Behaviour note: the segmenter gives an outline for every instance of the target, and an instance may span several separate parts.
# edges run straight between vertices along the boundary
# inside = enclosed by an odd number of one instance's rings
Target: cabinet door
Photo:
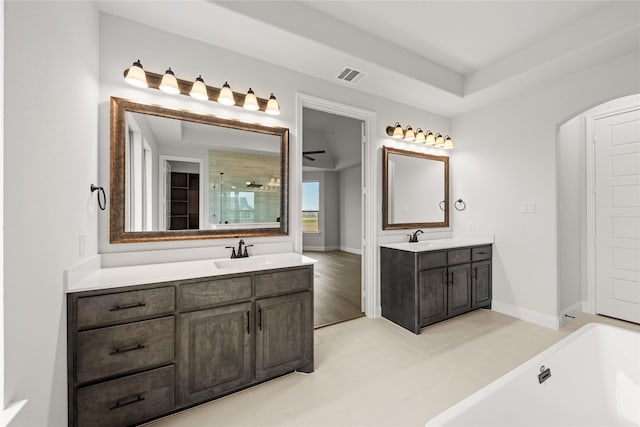
[[[491,277],[491,260],[476,262],[472,264],[472,308],[490,306],[492,296]]]
[[[452,317],[470,310],[471,308],[471,264],[463,264],[456,266],[448,267],[448,277],[449,281],[448,292],[448,316]]]
[[[436,269],[419,271],[418,276],[418,283],[420,296],[419,307],[420,325],[425,326],[447,318],[447,283],[446,268],[440,268]]]
[[[257,332],[256,337],[256,379],[259,380],[278,375],[298,369],[308,372],[313,371],[313,339],[312,294],[307,291],[294,294],[264,299],[256,301]]]
[[[252,315],[250,302],[180,314],[178,318],[178,397],[180,404],[196,403],[216,396],[250,383],[252,378],[252,332],[251,323]]]

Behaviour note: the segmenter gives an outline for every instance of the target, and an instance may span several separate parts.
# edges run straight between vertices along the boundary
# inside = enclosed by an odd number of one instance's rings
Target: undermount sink
[[[214,261],[215,266],[220,269],[236,268],[259,267],[269,265],[273,262],[266,257],[262,256],[256,256],[258,257],[238,258],[230,259]]]

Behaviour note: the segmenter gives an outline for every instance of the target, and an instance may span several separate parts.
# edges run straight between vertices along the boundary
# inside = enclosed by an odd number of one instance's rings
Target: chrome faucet
[[[417,243],[418,241],[418,233],[423,234],[423,231],[419,229],[412,234],[406,235],[409,236],[409,243]]]

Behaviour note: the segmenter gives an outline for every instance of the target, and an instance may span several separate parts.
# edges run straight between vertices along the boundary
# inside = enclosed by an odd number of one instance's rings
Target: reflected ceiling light
[[[250,87],[245,97],[245,102],[244,100],[243,108],[244,108],[251,111],[255,111],[259,110],[259,106],[254,92]]]
[[[415,140],[415,134],[411,126],[409,125],[408,125],[405,130],[405,134],[403,140],[410,142],[416,141]]]
[[[429,130],[428,130],[425,136],[425,144],[428,145],[434,145],[435,143],[435,137],[433,133]]]
[[[196,79],[192,86],[192,88],[189,94],[192,97],[199,100],[207,100],[209,99],[207,91],[207,88],[200,74]]]
[[[454,147],[454,145],[451,137],[447,135],[447,136],[444,137],[444,143],[442,147],[444,149],[453,149]]]
[[[225,80],[225,82],[220,92],[219,96],[217,100],[221,103],[225,105],[235,105],[235,100],[229,84]]]
[[[159,86],[160,90],[166,93],[173,94],[179,94],[180,92],[174,72],[169,67],[166,71]]]
[[[415,142],[418,143],[424,143],[425,141],[425,135],[421,128],[418,128],[415,135]]]
[[[444,137],[439,133],[438,132],[435,136],[435,147],[440,148],[444,146]]]
[[[265,113],[271,115],[279,115],[280,113],[279,104],[274,94],[272,92],[271,94],[266,107]]]
[[[125,76],[125,81],[130,84],[137,87],[148,88],[148,84],[145,73],[141,64],[140,60],[136,60],[138,61],[133,62],[132,66],[126,71]]]

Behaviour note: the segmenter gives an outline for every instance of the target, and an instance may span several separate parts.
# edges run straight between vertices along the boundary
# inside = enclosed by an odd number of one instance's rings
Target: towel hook
[[[90,188],[92,193],[97,190],[98,190],[98,205],[100,209],[104,211],[106,208],[106,194],[102,186],[97,186],[93,184],[92,183]]]
[[[454,204],[454,208],[459,211],[462,211],[466,209],[466,204],[462,199],[458,199]]]

